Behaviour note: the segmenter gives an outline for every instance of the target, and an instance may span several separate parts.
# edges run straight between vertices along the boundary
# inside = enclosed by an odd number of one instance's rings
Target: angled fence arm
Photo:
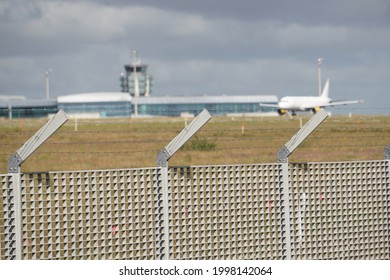
[[[161,150],[157,156],[157,166],[161,167],[167,165],[168,160],[199,130],[213,117],[211,115],[206,108],[200,114],[196,116],[196,118],[189,124],[162,150]]]
[[[278,155],[278,162],[287,162],[288,158],[301,143],[320,125],[328,116],[327,112],[323,109],[322,109],[316,113],[294,136],[279,150]]]
[[[8,173],[16,173],[20,171],[20,165],[37,149],[56,131],[65,123],[68,119],[65,113],[61,110],[55,115],[39,130],[13,154],[10,157],[8,161]]]
[[[165,245],[164,254],[164,259],[169,259],[170,255],[169,220],[169,188],[168,181],[169,183],[168,172],[168,161],[188,140],[210,120],[212,116],[210,114],[205,108],[193,121],[189,124],[162,150],[158,153],[157,158],[157,166],[160,167],[161,177],[162,196],[163,214],[164,219],[163,226],[163,240]]]
[[[285,213],[284,224],[285,222],[286,248],[286,259],[292,259],[291,236],[290,213],[290,174],[289,167],[288,158],[301,143],[323,122],[328,116],[327,112],[323,109],[321,109],[279,150],[277,156],[278,163],[282,164],[281,165],[281,172],[282,178],[280,191],[283,197],[283,208]]]

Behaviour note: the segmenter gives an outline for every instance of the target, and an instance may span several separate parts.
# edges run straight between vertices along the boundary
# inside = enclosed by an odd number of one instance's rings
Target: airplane
[[[328,107],[343,105],[361,103],[364,101],[360,100],[333,100],[329,98],[329,79],[327,79],[320,96],[288,96],[281,98],[277,105],[268,104],[260,103],[260,106],[266,107],[277,108],[278,115],[283,115],[288,113],[290,111],[295,116],[297,111],[311,111],[314,113],[318,112],[321,108]]]

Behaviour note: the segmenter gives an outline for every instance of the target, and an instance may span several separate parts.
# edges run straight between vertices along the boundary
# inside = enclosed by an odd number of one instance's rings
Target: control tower
[[[152,84],[152,77],[147,74],[147,69],[148,65],[141,62],[137,54],[137,50],[132,50],[132,58],[131,63],[124,66],[126,72],[121,74],[120,80],[121,86],[121,91],[130,93],[131,97],[145,96],[149,96],[151,92]]]

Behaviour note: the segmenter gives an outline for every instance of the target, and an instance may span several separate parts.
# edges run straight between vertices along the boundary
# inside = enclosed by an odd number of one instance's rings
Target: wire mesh
[[[251,165],[176,167],[169,169],[170,191],[170,254],[172,259],[283,259],[283,231],[281,230],[280,217],[281,206],[279,184],[281,178],[280,169],[276,163],[267,165]]]
[[[342,162],[291,164],[290,174],[291,178],[291,205],[292,257],[296,259],[389,259],[389,199],[388,195],[389,173],[388,161],[363,161],[361,162]]]
[[[130,169],[126,170],[88,171],[37,173],[22,174],[22,259],[161,259],[161,231],[160,222],[162,218],[159,199],[159,175],[156,169]]]

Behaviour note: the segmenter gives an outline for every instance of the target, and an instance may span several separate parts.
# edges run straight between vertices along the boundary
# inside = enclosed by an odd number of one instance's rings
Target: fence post
[[[3,191],[5,191],[5,199],[3,202],[4,226],[5,259],[12,260],[20,258],[20,243],[19,245],[20,239],[20,224],[17,222],[20,221],[19,215],[20,211],[18,211],[20,205],[19,200],[20,195],[15,194],[15,189],[17,192],[17,187],[20,183],[20,174],[16,173],[17,174],[10,174],[6,182],[7,186]]]
[[[13,194],[13,204],[15,236],[15,258],[18,260],[22,259],[22,225],[21,180],[21,176],[20,165],[37,149],[57,130],[68,120],[66,114],[61,110],[55,115],[39,130],[13,154],[10,157],[8,161],[8,173],[12,176]],[[11,227],[12,222],[9,214],[6,218]],[[12,244],[13,240],[9,240],[8,244]],[[8,198],[6,202],[12,204]],[[9,234],[10,239],[12,238],[12,234]],[[11,205],[8,205],[9,208]]]
[[[169,259],[169,246],[170,242],[169,235],[169,189],[168,180],[169,182],[168,173],[168,161],[188,140],[210,120],[212,116],[210,114],[205,108],[193,121],[189,124],[162,150],[158,153],[157,158],[157,166],[160,167],[161,177],[162,190],[163,210],[163,216],[164,220],[163,224],[164,228],[165,259]]]
[[[286,247],[286,258],[291,260],[291,236],[290,213],[290,187],[289,165],[288,158],[301,143],[323,122],[328,116],[327,112],[322,108],[279,150],[277,156],[277,160],[281,165],[282,177],[282,181],[280,189],[283,196],[283,206],[285,213],[285,219]]]
[[[21,201],[20,182],[21,176],[20,172],[11,174],[12,175],[13,197],[13,208],[14,218],[13,216],[15,231],[14,230],[15,237],[15,251],[14,255],[16,260],[21,260],[22,258],[22,224],[21,205]],[[6,218],[11,219],[12,219],[10,215]],[[9,221],[9,225],[11,226],[11,221]],[[10,238],[13,235],[9,235]],[[10,245],[13,242],[9,242]]]
[[[384,150],[384,158],[387,162],[387,166],[386,164],[387,170],[387,176],[390,177],[390,144],[386,146]],[[389,246],[387,247],[389,248],[388,253],[388,259],[390,259],[390,213],[388,210],[387,215],[388,215],[387,217],[388,239],[389,239],[388,242]],[[387,209],[389,209],[390,203],[390,191],[388,185],[387,186]]]

